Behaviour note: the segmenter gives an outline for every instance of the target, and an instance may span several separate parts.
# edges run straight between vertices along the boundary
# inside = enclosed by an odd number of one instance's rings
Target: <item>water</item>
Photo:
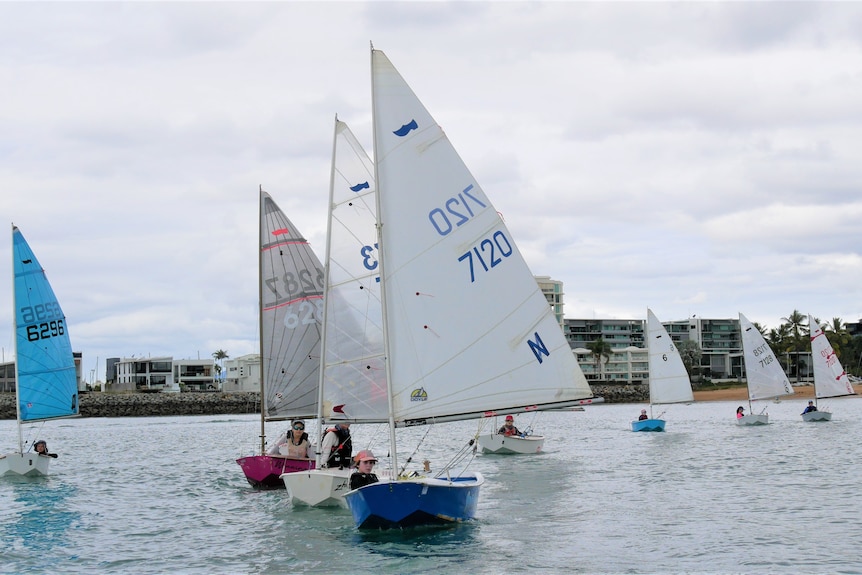
[[[533,426],[546,435],[545,453],[534,456],[477,456],[470,467],[485,474],[477,521],[456,527],[368,533],[355,530],[348,510],[291,508],[283,491],[255,492],[248,485],[234,459],[253,452],[260,421],[256,416],[204,416],[62,420],[28,432],[31,440],[42,436],[61,457],[53,462],[51,477],[31,480],[0,478],[0,573],[376,573],[645,573],[862,573],[862,560],[852,545],[862,538],[859,447],[862,436],[862,398],[832,400],[834,420],[827,423],[803,423],[799,415],[806,401],[793,399],[769,405],[770,426],[739,428],[733,419],[737,403],[711,402],[666,407],[667,433],[631,433],[628,422],[639,413],[641,405],[595,405],[583,412],[540,413]],[[432,427],[413,460],[443,461],[478,427],[474,421]],[[379,455],[385,454],[385,429],[354,425],[355,449],[370,447]],[[4,451],[15,441],[14,421],[1,421]],[[428,428],[405,429],[405,449],[412,449]],[[515,424],[524,429],[533,416],[519,416]],[[267,426],[273,436],[284,424]]]

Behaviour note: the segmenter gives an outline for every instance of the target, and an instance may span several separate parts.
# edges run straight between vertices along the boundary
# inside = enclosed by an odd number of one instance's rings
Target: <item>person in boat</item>
[[[810,400],[807,407],[806,407],[802,413],[803,414],[805,414],[811,412],[817,411],[817,407],[815,406],[813,401]]]
[[[48,450],[46,441],[42,440],[39,440],[34,443],[34,450],[37,454],[46,456],[48,457],[57,458],[57,454],[51,454]]]
[[[645,409],[642,409],[640,414],[638,418],[639,421],[650,419],[649,418]]]
[[[328,459],[322,466],[328,468],[349,468],[351,464],[352,448],[352,442],[349,429],[350,423],[342,422],[327,430],[321,445],[321,454]]]
[[[370,450],[361,450],[355,458],[357,469],[351,475],[349,485],[351,490],[357,489],[366,485],[378,482],[380,480],[373,471],[373,467],[378,461]]]
[[[505,424],[498,430],[498,434],[509,436],[523,435],[514,424],[514,419],[512,415],[507,415],[505,419]]]
[[[737,409],[736,414],[737,419],[740,419],[744,417],[744,407],[740,405]]]
[[[305,459],[309,458],[309,454],[310,444],[308,435],[305,431],[305,424],[303,420],[296,419],[292,421],[291,429],[280,437],[271,453],[278,453],[293,458],[301,458]]]

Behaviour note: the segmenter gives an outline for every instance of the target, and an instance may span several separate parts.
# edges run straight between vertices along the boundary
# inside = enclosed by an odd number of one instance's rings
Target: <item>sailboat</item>
[[[374,152],[377,188],[378,265],[383,315],[384,364],[387,385],[391,476],[344,494],[357,528],[395,528],[464,521],[474,519],[483,475],[445,464],[432,476],[405,476],[398,464],[397,433],[398,428],[576,405],[592,393],[550,307],[502,219],[438,125],[382,51],[371,49]],[[351,402],[342,406],[345,415],[360,407]]]
[[[854,395],[855,391],[835,352],[818,322],[809,314],[809,325],[814,375],[815,404],[816,410],[806,412],[802,414],[803,421],[831,421],[832,413],[825,410],[821,410],[817,404],[817,399]]]
[[[760,332],[743,314],[739,313],[740,328],[742,336],[743,355],[749,399],[749,414],[737,418],[737,424],[742,425],[763,425],[768,424],[768,415],[764,409],[758,415],[752,412],[752,401],[775,398],[787,395],[792,395],[794,391],[780,363]]]
[[[666,423],[660,416],[653,418],[652,405],[678,403],[689,403],[694,400],[690,380],[677,347],[661,323],[651,310],[647,308],[647,336],[649,372],[650,414],[648,419],[631,421],[632,431],[664,431]]]
[[[379,276],[377,266],[376,191],[373,163],[347,125],[336,117],[334,130],[327,233],[323,322],[318,411],[318,420],[323,423],[353,422],[382,423],[388,420],[387,398],[383,357],[382,315]],[[351,469],[328,468],[322,467],[331,454],[317,453],[317,468],[308,472],[282,475],[292,503],[311,506],[346,506],[343,496],[347,491]]]
[[[495,419],[493,426],[492,433],[488,434],[478,435],[477,442],[479,448],[483,453],[500,454],[533,454],[540,453],[544,444],[544,436],[532,434],[528,431],[519,434],[507,435],[500,433]]]
[[[44,271],[27,242],[17,227],[12,225],[14,285],[14,312],[16,357],[15,368],[18,451],[0,456],[0,476],[48,476],[51,459],[57,455],[40,454],[25,448],[22,428],[23,424],[61,418],[78,417],[79,409],[76,369],[66,319]]]
[[[259,256],[260,399],[260,450],[258,454],[236,459],[249,483],[256,489],[284,489],[281,474],[314,468],[314,460],[293,458],[274,449],[267,453],[265,427],[267,421],[313,418],[317,411],[319,360],[323,297],[323,267],[304,237],[267,193],[260,189]]]

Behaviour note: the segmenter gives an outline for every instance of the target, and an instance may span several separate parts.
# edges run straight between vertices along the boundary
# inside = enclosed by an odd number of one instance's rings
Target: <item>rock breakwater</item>
[[[254,392],[242,393],[96,393],[84,393],[80,397],[80,413],[82,417],[113,417],[239,414],[259,413],[259,394]],[[0,419],[16,419],[15,401],[15,393],[1,393],[0,398]]]
[[[133,417],[156,416],[198,415],[239,414],[259,413],[259,393],[253,392],[231,393],[107,393],[93,392],[82,394],[80,398],[80,413],[82,417]],[[606,403],[635,403],[648,401],[648,386],[644,384],[637,385],[591,385],[595,396],[604,398]],[[0,419],[16,419],[15,393],[0,393]]]

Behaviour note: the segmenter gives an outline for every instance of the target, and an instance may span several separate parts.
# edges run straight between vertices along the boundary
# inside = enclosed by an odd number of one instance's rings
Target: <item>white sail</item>
[[[794,391],[780,363],[760,332],[741,312],[739,317],[743,348],[743,353],[749,397],[750,401],[793,394]]]
[[[652,311],[648,309],[647,330],[649,357],[649,380],[650,404],[662,404],[688,402],[692,402],[694,398],[689,377],[682,360],[679,351],[664,327]]]
[[[388,377],[391,386],[393,417],[397,425],[421,424],[436,419],[464,419],[494,411],[562,407],[593,395],[555,317],[503,221],[438,125],[382,51],[372,49],[372,82],[375,158],[377,166],[385,318],[387,331]]]
[[[336,119],[333,154],[327,248],[327,290],[325,300],[325,317],[322,392],[322,416],[327,419],[348,419],[352,421],[388,421],[388,403],[383,355],[383,333],[377,246],[376,209],[376,192],[373,163],[345,123]]]
[[[266,419],[305,418],[315,417],[317,412],[320,356],[319,352],[323,311],[323,268],[307,241],[266,192],[260,191],[260,270],[261,342],[263,389],[263,406]]]
[[[813,316],[809,315],[809,325],[814,373],[815,397],[819,399],[856,394],[844,369],[821,327]]]

